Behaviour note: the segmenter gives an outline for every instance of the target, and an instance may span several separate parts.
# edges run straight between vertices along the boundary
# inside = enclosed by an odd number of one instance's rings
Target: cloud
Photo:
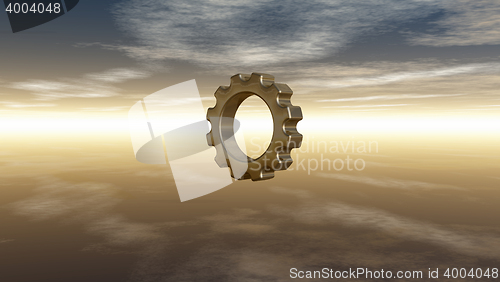
[[[327,1],[322,0],[308,1],[259,1],[199,0],[187,2],[179,0],[169,1],[152,0],[148,1],[130,0],[115,6],[114,12],[117,24],[127,33],[136,38],[137,45],[102,45],[103,47],[122,51],[132,58],[154,61],[165,59],[184,60],[209,67],[218,66],[265,65],[307,60],[330,56],[364,35],[387,31],[402,23],[424,17],[438,10],[442,4],[429,1],[408,1],[386,0],[355,2],[345,0]]]
[[[86,78],[93,80],[101,81],[105,82],[118,83],[130,80],[146,78],[150,76],[151,73],[140,70],[121,68],[115,68],[117,69],[112,69],[99,73],[93,73],[85,75]]]
[[[405,180],[386,177],[376,178],[369,177],[335,173],[336,174],[321,173],[317,173],[319,177],[335,179],[343,181],[358,183],[374,186],[385,188],[393,188],[410,190],[411,189],[443,189],[464,190],[464,188],[452,185],[431,183],[419,181]]]
[[[471,232],[456,230],[435,224],[420,221],[406,217],[400,216],[378,209],[361,207],[338,202],[327,202],[311,195],[306,198],[298,197],[303,199],[302,205],[297,208],[292,209],[286,208],[273,208],[275,213],[283,216],[287,216],[306,224],[318,225],[322,225],[335,223],[350,227],[377,230],[388,234],[392,236],[434,244],[443,247],[462,253],[479,256],[488,257],[499,257],[500,251],[500,241],[499,237],[493,234],[478,234]],[[278,187],[271,190],[277,193],[298,196],[293,190],[289,193],[290,190]]]
[[[15,214],[31,217],[36,220],[46,220],[55,218],[72,217],[97,217],[108,210],[119,202],[117,199],[112,196],[116,192],[116,188],[104,183],[70,183],[55,179],[51,177],[41,178],[41,184],[36,190],[36,194],[30,198],[16,202],[10,205]]]
[[[415,101],[419,111],[443,111],[454,110],[490,104],[498,104],[498,97],[500,66],[500,62],[478,63],[473,64],[448,61],[422,60],[401,62],[367,62],[350,65],[346,64],[333,64],[322,63],[318,65],[308,63],[298,69],[290,68],[288,72],[286,68],[276,67],[271,69],[270,73],[275,73],[279,80],[286,81],[296,94],[295,99],[300,99],[299,102],[308,103],[312,100],[325,106],[355,106],[367,104],[411,104]],[[386,107],[377,110],[396,110],[400,107]],[[329,102],[334,102],[339,104],[325,104]],[[307,93],[308,97],[300,97]]]
[[[480,229],[472,230],[429,223],[398,215],[378,209],[363,207],[337,202],[330,202],[307,191],[278,187],[271,190],[277,194],[291,195],[299,199],[299,205],[291,204],[285,196],[279,200],[284,206],[271,205],[266,209],[235,209],[205,216],[194,225],[199,230],[207,230],[196,236],[178,236],[169,245],[173,250],[161,245],[143,255],[132,272],[131,281],[205,281],[209,280],[278,281],[287,280],[290,268],[295,267],[308,270],[325,267],[340,268],[361,265],[371,268],[386,268],[388,264],[393,269],[411,267],[415,269],[426,268],[429,263],[439,259],[439,247],[446,250],[444,254],[454,261],[476,261],[478,257],[499,257],[500,241],[497,236]],[[415,251],[415,245],[407,241],[418,241],[420,250]]]
[[[414,70],[403,72],[398,72],[374,76],[362,76],[346,77],[338,79],[329,79],[324,76],[321,78],[299,80],[295,82],[302,87],[329,88],[337,88],[360,87],[380,85],[389,84],[408,80],[427,79],[431,78],[453,76],[465,74],[475,74],[496,73],[500,72],[500,63],[485,63],[483,64],[466,64],[462,65],[423,70]]]
[[[38,221],[57,219],[57,220],[83,223],[85,229],[88,233],[101,236],[105,239],[105,243],[88,246],[86,250],[95,249],[105,250],[115,246],[146,245],[154,244],[153,240],[158,240],[162,238],[159,232],[160,226],[153,224],[133,222],[111,210],[121,201],[117,196],[119,189],[110,184],[89,182],[83,183],[71,183],[52,177],[40,178],[40,186],[34,190],[35,194],[29,198],[13,203],[8,206],[15,214],[28,217]]]
[[[29,81],[11,83],[8,87],[15,89],[24,90],[30,92],[38,98],[36,100],[50,101],[68,98],[100,98],[116,96],[119,90],[118,88],[104,84],[99,84],[94,82],[77,80],[70,80],[66,82],[42,80],[27,80]]]
[[[194,260],[203,264],[195,263],[196,269],[203,268],[204,264],[216,261],[225,262],[228,271],[218,268],[221,277],[229,275],[229,265],[236,265],[243,260],[249,257],[242,254],[239,249],[233,250],[220,249],[220,257],[204,247],[214,244],[194,246],[190,243],[195,239],[196,245],[200,242],[204,242],[207,238],[217,245],[218,235],[225,234],[246,234],[257,238],[275,229],[272,225],[264,223],[256,217],[260,212],[248,209],[238,209],[228,213],[211,215],[192,219],[188,222],[143,222],[133,221],[114,211],[114,207],[121,202],[119,197],[120,189],[110,184],[89,182],[81,183],[74,183],[51,177],[40,178],[39,186],[34,190],[34,194],[28,198],[8,205],[10,209],[17,215],[25,216],[34,220],[55,220],[82,224],[84,229],[88,234],[102,238],[103,242],[95,243],[85,246],[82,251],[97,252],[107,254],[134,254],[139,258],[131,270],[131,281],[158,281],[158,277],[171,281],[175,277],[213,277],[212,273],[193,272],[188,270]],[[248,267],[244,273],[250,277],[254,271]],[[169,236],[166,231],[172,228],[178,228],[173,231],[174,236]],[[196,232],[200,227],[208,232],[201,233]],[[10,240],[0,239],[0,243],[6,243]],[[252,257],[264,258],[253,253]],[[196,252],[191,257],[192,249]],[[178,262],[179,257],[183,260],[189,260]],[[166,265],[170,260],[174,263]],[[237,269],[230,273],[237,273]]]
[[[387,111],[391,108],[377,108],[359,109],[352,109],[347,108],[343,109],[346,111],[348,110],[350,112],[376,112]],[[324,108],[329,108],[327,107],[321,107]],[[340,110],[342,110],[341,108]]]
[[[4,157],[7,156],[12,156],[16,155],[14,152],[10,151],[0,151],[0,156]]]
[[[165,215],[153,219],[131,220],[114,210],[120,201],[120,188],[110,184],[90,182],[81,183],[64,181],[56,178],[43,178],[31,197],[9,205],[16,214],[39,220],[72,220],[83,225],[84,231],[105,241],[87,246],[82,250],[110,254],[133,254],[137,259],[128,272],[130,281],[206,281],[211,280],[278,281],[287,279],[290,267],[343,267],[347,265],[363,265],[369,268],[390,265],[393,269],[408,267],[425,267],[437,253],[426,251],[414,251],[414,244],[404,244],[409,240],[429,243],[435,252],[435,246],[444,247],[460,254],[460,260],[450,256],[451,261],[476,261],[478,257],[499,257],[499,238],[485,233],[479,235],[475,232],[434,224],[396,215],[386,211],[336,202],[329,202],[307,191],[284,188],[273,188],[273,192],[295,197],[300,200],[298,205],[284,197],[275,197],[283,206],[276,206],[276,201],[272,199],[273,205],[266,208],[261,201],[256,209],[240,208],[241,201],[222,205],[217,201],[200,202],[194,206],[169,206],[167,211],[191,210],[182,216],[186,222],[161,221],[173,219],[172,215]],[[200,204],[205,207],[201,210],[195,207]]]
[[[157,226],[151,224],[135,222],[131,222],[122,216],[118,215],[111,215],[90,222],[87,226],[87,231],[93,234],[104,236],[107,240],[108,243],[115,245],[127,245],[140,243],[142,244],[147,243],[162,237]]]
[[[235,209],[232,213],[228,214],[220,214],[204,217],[203,220],[208,222],[211,226],[212,230],[216,233],[220,233],[251,234],[260,236],[264,234],[268,234],[276,231],[276,227],[271,224],[257,221],[255,216],[261,215],[259,211],[248,209]]]
[[[199,229],[206,230],[202,233],[196,232],[174,237],[169,250],[164,246],[158,246],[143,255],[132,272],[131,281],[219,281],[232,280],[236,277],[243,281],[276,281],[281,276],[276,269],[286,270],[292,262],[286,255],[273,253],[270,249],[275,248],[277,238],[283,237],[283,231],[278,228],[277,222],[268,219],[263,211],[245,208],[235,208],[222,212],[218,212],[184,224]],[[174,267],[170,267],[173,263]]]
[[[4,243],[8,243],[14,241],[14,239],[8,239],[0,238],[0,244]]]
[[[326,106],[321,108],[369,108],[388,107],[397,107],[413,105],[415,104],[381,104],[379,105],[364,105],[346,106]]]
[[[81,108],[80,110],[87,112],[112,112],[125,110],[131,108],[128,106],[118,106],[114,107],[101,107],[103,108],[97,107],[89,107]]]
[[[381,95],[375,96],[355,97],[349,98],[327,99],[319,100],[316,102],[343,102],[364,101],[387,100],[394,100],[417,99],[440,98],[445,98],[458,96],[462,96],[465,94],[407,94],[396,94],[394,95]]]
[[[414,45],[419,45],[441,47],[452,46],[491,45],[496,45],[500,44],[500,19],[499,14],[500,6],[500,2],[496,1],[482,0],[454,0],[450,1],[441,1],[445,10],[445,16],[436,22],[437,28],[429,30],[433,33],[411,34],[410,43]]]
[[[36,96],[36,100],[48,101],[69,98],[103,98],[117,96],[122,91],[111,84],[124,82],[128,80],[145,78],[151,75],[149,72],[138,70],[121,68],[119,69],[113,69],[98,73],[87,74],[79,79],[62,78],[54,81],[50,80],[39,80],[35,79],[19,82],[12,82],[4,87],[27,91]]]
[[[36,104],[28,104],[12,102],[0,102],[1,105],[2,103],[5,107],[14,108],[28,108],[47,107],[54,107],[57,105],[55,104],[44,103]]]
[[[171,97],[170,99],[162,98],[148,98],[148,102],[149,104],[153,104],[159,106],[179,106],[194,103],[201,101],[215,101],[215,97],[209,97],[189,98],[175,98]]]

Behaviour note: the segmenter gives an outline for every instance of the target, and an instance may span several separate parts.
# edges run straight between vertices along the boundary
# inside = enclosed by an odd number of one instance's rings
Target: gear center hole
[[[235,117],[239,122],[240,126],[239,130],[234,129],[236,142],[240,148],[246,148],[242,150],[247,156],[253,159],[257,159],[265,153],[271,143],[274,127],[274,122],[270,110],[264,101],[259,97],[255,95],[251,95],[241,103],[237,110]]]

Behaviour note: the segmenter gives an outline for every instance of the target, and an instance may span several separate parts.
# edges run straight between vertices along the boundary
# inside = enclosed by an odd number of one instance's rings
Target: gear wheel
[[[233,178],[238,179],[252,179],[253,181],[269,179],[274,177],[274,171],[285,170],[292,164],[291,150],[301,146],[302,136],[297,130],[296,125],[302,118],[302,112],[300,107],[291,105],[291,98],[293,91],[285,84],[274,82],[274,76],[260,73],[252,73],[251,75],[245,74],[238,74],[231,77],[231,84],[227,86],[221,86],[215,91],[216,105],[207,111],[207,120],[211,123],[212,129],[207,135],[208,144],[215,147],[217,152],[215,160],[220,167],[229,167]],[[234,137],[233,122],[238,108],[244,100],[253,95],[260,97],[268,106],[274,122],[273,133],[270,145],[262,155],[255,159],[249,157],[239,148]]]

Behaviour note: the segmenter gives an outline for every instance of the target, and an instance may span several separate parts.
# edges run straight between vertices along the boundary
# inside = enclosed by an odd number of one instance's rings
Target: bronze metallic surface
[[[297,130],[296,125],[302,118],[302,112],[300,107],[291,105],[291,98],[293,91],[285,84],[274,82],[274,76],[260,73],[252,73],[251,75],[245,74],[238,74],[231,77],[231,84],[227,86],[220,86],[215,93],[216,105],[207,111],[207,120],[211,121],[212,129],[207,135],[208,144],[217,148],[215,160],[220,167],[229,167],[234,178],[239,179],[252,179],[253,181],[269,179],[274,177],[274,171],[287,169],[292,163],[292,159],[290,155],[292,149],[301,147],[302,136]],[[260,97],[267,105],[274,121],[273,134],[270,145],[262,155],[254,160],[241,151],[235,140],[233,126],[234,118],[239,107],[243,101],[253,95]],[[235,173],[235,166],[247,169],[240,176]]]

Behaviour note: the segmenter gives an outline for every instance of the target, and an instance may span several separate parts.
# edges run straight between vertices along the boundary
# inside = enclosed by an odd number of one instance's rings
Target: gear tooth
[[[291,157],[289,153],[287,152],[283,152],[278,154],[278,158],[280,162],[290,159],[291,159]]]
[[[288,146],[287,150],[290,151],[295,148],[300,148],[303,139],[303,135],[297,132],[294,133],[289,135],[289,138],[287,146]]]
[[[290,87],[286,84],[280,83],[275,84],[278,94],[278,104],[283,107],[293,107],[292,103],[291,102],[291,97],[293,94],[293,92]]]
[[[210,132],[206,134],[207,142],[208,145],[210,146],[214,146],[214,143],[212,131],[210,131]]]
[[[271,74],[259,73],[252,73],[251,78],[252,81],[260,82],[261,85],[265,87],[269,87],[274,84],[274,76],[270,75]]]
[[[231,85],[236,84],[242,84],[240,83],[245,82],[249,80],[250,80],[251,76],[252,75],[246,74],[235,74],[237,75],[233,75],[230,79],[231,83]]]
[[[216,91],[214,94],[214,95],[216,98],[216,99],[220,97],[222,95],[227,94],[229,87],[230,86],[220,86]]]
[[[211,121],[211,115],[213,115],[214,110],[215,112],[215,107],[210,107],[209,109],[208,107],[207,114],[207,120],[210,121]]]
[[[241,81],[246,81],[250,80],[251,76],[251,74],[239,74],[239,77]]]
[[[274,177],[274,171],[272,170],[260,169],[262,170],[250,170],[248,171],[249,177],[253,181],[258,181],[270,179]]]
[[[219,86],[215,93],[226,94],[228,91],[230,87],[231,86],[225,85],[223,86]]]
[[[263,170],[259,172],[261,173],[260,174],[258,179],[251,179],[254,181],[266,180],[269,179],[274,178],[275,174],[273,170]]]
[[[290,153],[286,152],[284,153],[280,153],[279,156],[279,161],[282,163],[284,163],[292,161],[292,159]]]
[[[279,94],[287,94],[291,96],[293,93],[292,89],[286,84],[282,83],[275,83],[275,87],[278,91]]]
[[[302,120],[303,116],[302,114],[301,107],[297,106],[289,106],[287,107],[288,115],[288,119],[290,120],[294,120],[298,121]]]
[[[292,159],[289,152],[290,150],[285,146],[281,146],[275,149],[277,152],[275,159],[272,161],[270,167],[269,167],[263,170],[265,171],[278,171],[285,170],[291,165],[292,161]]]

